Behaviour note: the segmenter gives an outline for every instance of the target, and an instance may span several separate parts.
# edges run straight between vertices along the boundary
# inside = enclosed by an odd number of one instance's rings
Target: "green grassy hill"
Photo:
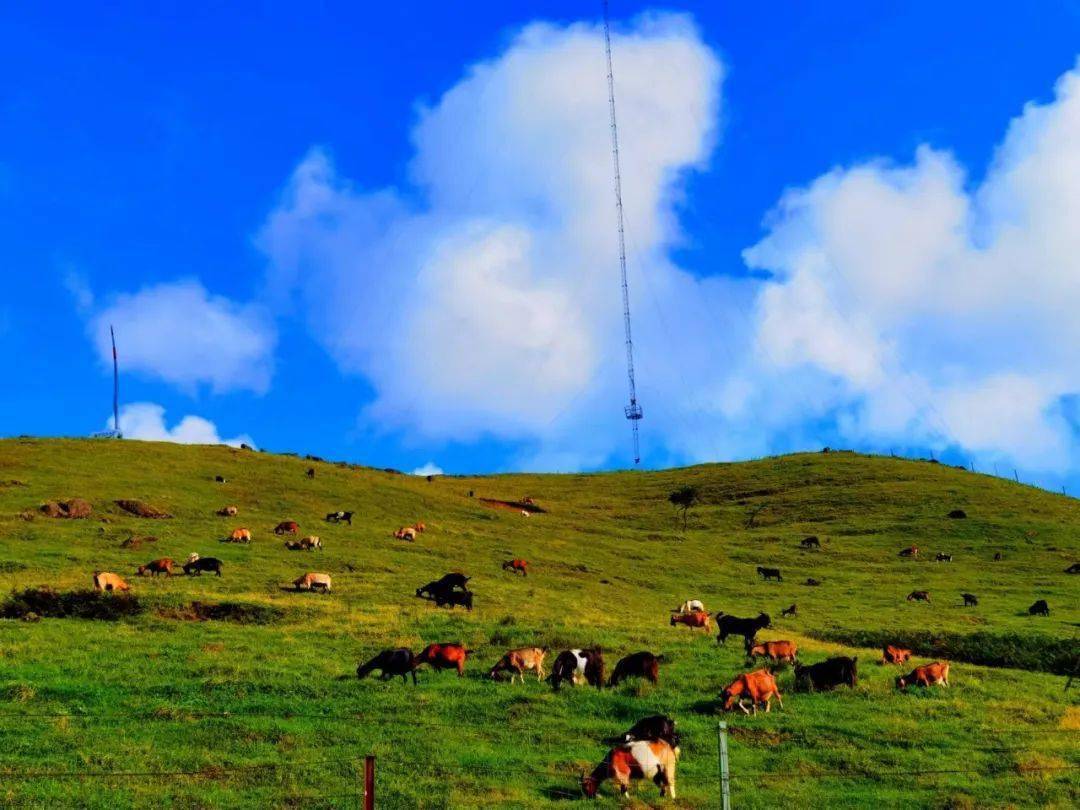
[[[36,806],[357,807],[357,758],[377,754],[379,807],[559,807],[579,800],[578,777],[606,754],[604,740],[654,711],[673,714],[685,736],[674,807],[719,807],[716,722],[729,722],[734,807],[956,807],[1080,805],[1080,683],[1066,693],[1064,673],[1080,627],[1080,577],[1063,573],[1080,555],[1080,504],[1072,499],[934,464],[843,453],[803,455],[650,473],[424,478],[226,448],[111,441],[9,440],[0,442],[0,593],[46,584],[62,592],[89,588],[95,568],[127,576],[144,611],[117,621],[64,618],[0,621],[0,804]],[[753,717],[720,713],[715,697],[747,665],[740,644],[667,624],[671,609],[687,598],[701,598],[710,611],[774,617],[762,639],[792,639],[807,663],[840,653],[859,656],[860,685],[826,694],[796,694],[790,669],[777,673],[785,709]],[[610,670],[621,655],[645,649],[665,655],[659,686],[632,683],[601,691],[492,682],[485,673],[508,647],[532,645],[562,648],[601,644]],[[387,645],[420,648],[433,641],[460,641],[476,651],[464,679],[422,671],[419,686],[354,678],[357,663]],[[879,665],[879,640],[909,638],[952,663],[951,688],[901,694],[892,688],[898,668]],[[413,596],[416,587],[453,569],[472,575],[475,611],[440,609]],[[224,577],[136,578],[134,567],[156,557],[184,558],[192,551],[224,560]],[[324,539],[322,553],[287,552],[271,529],[286,518]],[[76,497],[91,501],[94,513],[85,520],[51,519],[37,512],[43,501]],[[666,496],[682,484],[695,484],[703,495],[684,532]],[[309,569],[333,574],[333,595],[287,592],[281,587]],[[112,504],[122,498],[142,499],[174,515],[168,520],[136,519]],[[514,500],[528,495],[547,511],[529,518],[481,503],[480,497]],[[229,604],[235,620],[192,621],[192,603]],[[429,529],[413,544],[392,539],[392,530],[421,519]],[[528,579],[502,572],[499,563],[513,556],[531,561]],[[237,525],[253,529],[250,547],[218,542]],[[335,508],[356,511],[353,526],[326,524],[321,517]],[[756,565],[778,566],[785,581],[762,583]],[[634,788],[637,803],[660,804],[650,783]],[[158,541],[135,550],[121,546],[131,535],[155,535]],[[798,541],[811,533],[822,538],[821,552],[800,550]],[[1049,618],[1025,612],[1037,597],[1050,602]],[[919,560],[901,560],[896,552],[914,543],[924,552]],[[930,590],[932,605],[904,601],[914,589]],[[214,515],[226,503],[240,507],[238,519]],[[960,606],[965,590],[979,596],[978,608]],[[597,806],[619,805],[606,785]],[[780,610],[797,602],[798,618],[781,619]],[[952,564],[932,562],[937,550],[954,554]],[[957,507],[967,519],[946,518]]]

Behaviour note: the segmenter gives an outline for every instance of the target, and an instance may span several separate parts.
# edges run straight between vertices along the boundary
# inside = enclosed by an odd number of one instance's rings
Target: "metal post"
[[[1014,467],[1014,478],[1017,483],[1019,483],[1019,480],[1017,471]]]
[[[726,722],[720,721],[717,729],[718,739],[718,750],[722,800],[722,810],[731,810],[730,789],[730,780]]]
[[[366,755],[364,765],[364,783],[363,804],[364,810],[374,810],[375,806],[375,755]]]

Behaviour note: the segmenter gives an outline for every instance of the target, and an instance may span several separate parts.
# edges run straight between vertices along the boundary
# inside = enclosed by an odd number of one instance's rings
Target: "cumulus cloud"
[[[270,287],[281,301],[299,294],[317,334],[343,369],[362,373],[373,382],[378,397],[366,414],[371,421],[428,437],[469,439],[484,434],[527,441],[542,438],[541,453],[587,455],[596,463],[611,452],[610,430],[582,424],[597,407],[621,417],[622,372],[618,370],[621,328],[603,42],[595,25],[528,25],[499,57],[476,65],[434,104],[420,112],[414,132],[410,188],[365,191],[338,175],[327,153],[315,149],[298,167],[258,239],[269,260]],[[624,139],[625,206],[635,245],[634,284],[646,272],[663,295],[690,293],[697,283],[670,265],[665,254],[680,239],[675,213],[684,174],[707,159],[718,122],[721,65],[685,16],[662,15],[642,18],[615,39],[621,123],[629,134]]]
[[[88,328],[103,363],[111,365],[110,324],[115,326],[123,369],[153,376],[187,390],[206,384],[216,393],[236,390],[267,391],[272,374],[275,332],[272,322],[264,310],[256,305],[241,305],[221,296],[212,295],[197,280],[183,280],[145,287],[134,293],[120,295],[90,316]],[[88,299],[76,288],[76,295],[92,304],[92,296]]]
[[[922,146],[910,166],[880,161],[829,172],[806,187],[788,192],[770,218],[768,236],[744,253],[749,266],[774,273],[758,298],[757,346],[780,367],[810,366],[844,383],[848,410],[840,424],[845,436],[865,441],[896,439],[961,447],[979,456],[1008,458],[1030,470],[1068,472],[1078,461],[1077,437],[1064,412],[1064,401],[1080,391],[1080,323],[1074,315],[1080,303],[1080,89],[1080,72],[1073,70],[1059,80],[1052,103],[1028,105],[1011,124],[984,179],[969,191],[966,173],[950,153]]]
[[[423,465],[413,470],[411,474],[415,476],[427,476],[444,475],[444,470],[433,462],[429,461]]]
[[[193,415],[186,415],[171,428],[167,426],[165,419],[165,408],[155,403],[142,402],[125,405],[121,408],[119,416],[120,431],[125,438],[149,441],[160,441],[187,444],[223,444],[237,447],[244,444],[254,447],[254,443],[248,435],[244,434],[228,439],[221,439],[214,423],[204,418]],[[106,429],[112,429],[112,419],[107,420]]]
[[[641,16],[615,34],[614,42],[635,332],[646,458],[654,464],[737,457],[846,441],[866,449],[894,446],[959,447],[981,459],[1009,459],[1031,470],[1076,470],[1080,318],[1080,158],[1080,71],[1062,76],[1052,103],[1028,105],[1010,125],[993,164],[977,184],[949,152],[923,145],[906,165],[882,159],[829,171],[805,187],[788,190],[765,222],[765,236],[742,256],[752,274],[729,276],[686,273],[671,257],[683,238],[677,221],[688,175],[704,167],[718,139],[724,66],[685,15]],[[377,393],[365,419],[424,439],[468,441],[487,434],[513,443],[518,468],[573,469],[626,460],[625,387],[602,31],[593,25],[530,24],[498,56],[470,67],[459,81],[417,115],[408,184],[369,190],[338,173],[328,152],[317,147],[297,166],[257,239],[267,258],[269,296],[280,304],[299,300],[314,333],[344,371],[366,376]]]

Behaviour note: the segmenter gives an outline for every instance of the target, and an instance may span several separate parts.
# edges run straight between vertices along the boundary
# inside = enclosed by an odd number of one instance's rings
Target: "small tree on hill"
[[[671,504],[678,510],[682,512],[683,524],[684,531],[686,530],[688,513],[690,509],[698,503],[700,499],[698,489],[692,485],[684,485],[669,494],[668,499]]]

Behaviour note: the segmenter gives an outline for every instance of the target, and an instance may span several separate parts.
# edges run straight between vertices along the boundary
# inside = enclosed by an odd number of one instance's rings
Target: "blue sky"
[[[250,437],[257,445],[410,470],[430,462],[450,472],[623,467],[628,459],[613,227],[597,8],[553,3],[462,5],[264,4],[256,11],[175,4],[7,8],[0,18],[0,366],[8,383],[0,408],[3,434],[83,435],[104,427],[111,391],[99,339],[104,320],[118,320],[124,389],[132,433],[193,439]],[[1059,212],[1080,211],[1072,85],[1080,45],[1080,4],[862,3],[660,5],[616,2],[616,69],[623,120],[634,307],[638,331],[645,462],[655,466],[832,445],[939,455],[986,469],[1019,467],[1024,478],[1055,487],[1080,485],[1080,368],[1069,357],[1080,337],[1068,317],[1080,276]]]

